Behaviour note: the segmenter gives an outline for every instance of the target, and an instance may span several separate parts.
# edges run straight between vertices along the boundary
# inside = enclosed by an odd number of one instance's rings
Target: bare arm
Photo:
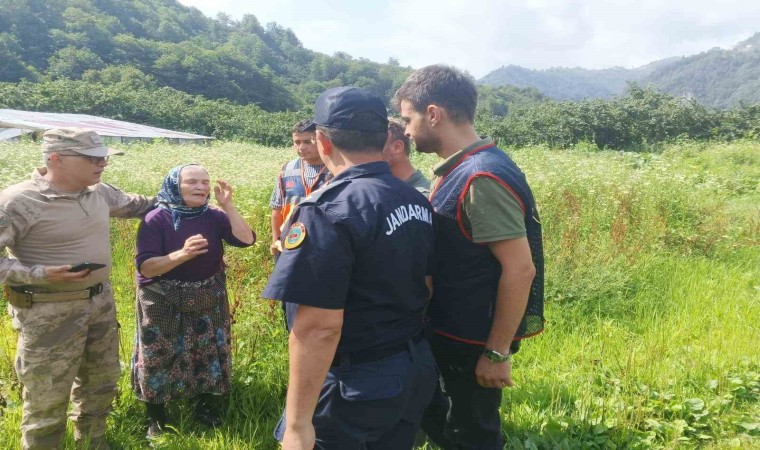
[[[281,245],[279,241],[281,233],[281,229],[283,222],[282,209],[272,209],[271,217],[270,219],[272,239],[272,243],[270,246],[270,252],[273,256],[282,251]]]
[[[232,198],[232,186],[224,180],[217,180],[217,184],[214,188],[215,197],[221,208],[227,215],[230,222],[233,236],[245,244],[253,244],[255,239],[251,228],[239,213],[234,205]]]
[[[340,339],[343,321],[343,310],[332,310],[299,305],[289,339],[289,357],[290,365],[286,407],[286,429],[282,448],[288,450],[297,449],[310,450],[314,448],[315,436],[312,420],[319,394],[334,356]]]
[[[246,244],[253,244],[255,240],[253,232],[251,228],[237,210],[234,205],[230,205],[222,208],[229,218],[232,229],[232,233],[237,239]]]
[[[494,320],[485,346],[502,354],[507,354],[525,311],[529,295],[531,284],[535,275],[535,270],[527,238],[521,238],[497,241],[488,244],[491,251],[501,265],[501,274],[499,282]],[[480,385],[484,387],[499,388],[512,385],[511,374],[511,362],[492,363],[482,355],[476,369],[476,377]]]

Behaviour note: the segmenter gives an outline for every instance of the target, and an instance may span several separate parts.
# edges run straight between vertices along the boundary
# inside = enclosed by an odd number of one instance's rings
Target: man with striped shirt
[[[301,200],[324,185],[331,178],[331,174],[325,167],[321,160],[317,150],[315,132],[303,130],[312,123],[308,119],[295,124],[292,131],[292,136],[294,148],[299,156],[284,165],[276,180],[270,202],[272,210],[271,219],[272,242],[270,246],[270,252],[274,257],[282,251],[280,237],[283,227],[287,222],[295,207]]]

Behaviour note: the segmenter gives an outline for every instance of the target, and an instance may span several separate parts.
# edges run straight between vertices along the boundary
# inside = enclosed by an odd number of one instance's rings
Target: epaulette
[[[310,204],[315,204],[319,203],[321,198],[328,193],[334,193],[337,188],[341,187],[341,189],[350,183],[351,179],[344,179],[336,182],[331,182],[319,189],[313,192],[308,196],[302,199],[299,203],[299,205]]]

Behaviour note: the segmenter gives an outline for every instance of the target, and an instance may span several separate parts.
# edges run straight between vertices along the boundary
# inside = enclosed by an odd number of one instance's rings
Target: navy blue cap
[[[387,132],[388,127],[387,110],[382,100],[376,95],[365,89],[353,87],[336,87],[324,91],[316,100],[314,117],[311,124],[303,131],[314,131],[317,125],[326,127],[365,132]]]

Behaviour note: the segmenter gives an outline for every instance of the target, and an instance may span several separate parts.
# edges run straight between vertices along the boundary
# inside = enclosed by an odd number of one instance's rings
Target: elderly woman
[[[192,398],[195,402],[195,420],[213,427],[221,422],[213,404],[212,395],[228,393],[231,384],[230,339],[231,321],[226,289],[222,241],[237,247],[251,246],[256,236],[233,205],[231,185],[221,179],[213,191],[220,209],[209,207],[210,179],[208,172],[199,165],[189,164],[171,168],[158,195],[158,207],[146,216],[138,231],[136,264],[137,268],[137,331],[132,367],[132,386],[139,400],[145,402],[149,420],[148,439],[161,434],[167,421],[165,406],[166,401],[182,398]]]

